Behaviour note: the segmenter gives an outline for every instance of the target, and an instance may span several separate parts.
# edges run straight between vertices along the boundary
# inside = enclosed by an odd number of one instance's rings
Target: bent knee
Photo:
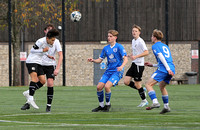
[[[128,86],[130,83],[130,81],[124,81],[124,84]]]
[[[44,85],[46,82],[46,80],[41,80],[40,82]]]

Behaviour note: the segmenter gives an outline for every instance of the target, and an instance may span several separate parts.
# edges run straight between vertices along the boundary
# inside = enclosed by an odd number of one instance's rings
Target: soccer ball
[[[80,21],[81,17],[82,17],[80,12],[78,11],[73,11],[70,16],[70,17],[73,22],[77,22]]]

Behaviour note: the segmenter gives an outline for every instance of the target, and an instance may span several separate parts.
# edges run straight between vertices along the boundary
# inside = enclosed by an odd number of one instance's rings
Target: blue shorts
[[[105,84],[108,82],[106,81],[108,81],[112,82],[113,86],[116,86],[121,78],[123,77],[123,72],[125,71],[115,72],[108,72],[106,71],[101,78],[99,82],[101,82]]]
[[[172,77],[172,76],[167,73],[162,72],[158,70],[157,70],[152,74],[151,78],[152,78],[157,81],[159,82],[164,81],[168,84],[169,84]]]

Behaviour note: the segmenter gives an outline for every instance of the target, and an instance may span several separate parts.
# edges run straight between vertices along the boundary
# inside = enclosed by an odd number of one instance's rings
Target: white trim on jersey
[[[144,41],[140,36],[139,38],[135,40],[134,38],[132,41],[132,52],[133,56],[135,56],[140,54],[147,50],[148,50]],[[137,65],[142,66],[144,66],[144,57],[139,57],[141,58],[138,58],[132,61],[133,62]]]
[[[170,68],[165,59],[165,58],[162,53],[158,53],[158,57],[163,64],[165,66],[166,70],[170,70]]]

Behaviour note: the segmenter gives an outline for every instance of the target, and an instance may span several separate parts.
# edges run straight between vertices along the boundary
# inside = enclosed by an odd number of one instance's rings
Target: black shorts
[[[139,66],[137,65],[133,62],[131,66],[128,71],[127,70],[126,76],[130,76],[130,77],[134,78],[134,81],[142,81],[142,77],[144,69],[144,66]]]
[[[47,79],[50,78],[51,78],[55,79],[54,72],[54,71],[56,67],[57,66],[52,66],[54,65],[50,66],[42,66],[43,68],[44,74],[46,74]]]
[[[44,75],[44,72],[42,66],[38,64],[34,63],[26,63],[26,64],[28,71],[29,74],[33,72],[36,72],[38,76],[43,75]]]

